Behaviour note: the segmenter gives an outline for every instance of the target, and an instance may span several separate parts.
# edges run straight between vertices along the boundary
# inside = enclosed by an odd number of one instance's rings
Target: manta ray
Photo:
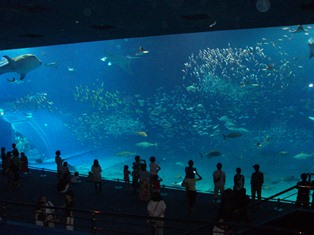
[[[34,55],[30,54],[24,54],[11,59],[9,56],[3,56],[2,60],[0,62],[0,75],[5,73],[12,72],[18,73],[20,76],[20,80],[23,80],[27,74],[28,73],[33,70],[36,69],[41,66],[42,62]],[[12,80],[7,80],[11,82],[15,82],[15,78],[14,77]]]
[[[131,62],[135,59],[139,59],[139,57],[124,56],[120,55],[115,55],[107,53],[106,52],[106,56],[100,59],[101,61],[106,62],[108,66],[115,65],[116,65],[121,68],[121,69],[129,74],[131,74],[133,73],[131,69]]]

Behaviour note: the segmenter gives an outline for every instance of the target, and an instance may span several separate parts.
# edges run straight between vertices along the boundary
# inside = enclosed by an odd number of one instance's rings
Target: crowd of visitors
[[[213,203],[219,205],[219,211],[217,215],[217,221],[220,221],[214,226],[213,234],[229,228],[223,223],[228,222],[249,222],[249,218],[248,207],[250,203],[258,206],[261,201],[262,195],[262,188],[264,181],[264,174],[260,171],[260,167],[257,163],[253,165],[254,171],[251,176],[251,200],[246,193],[245,184],[245,178],[240,167],[236,168],[236,172],[233,178],[233,187],[225,189],[226,179],[226,173],[223,169],[222,163],[217,163],[216,168],[212,175],[214,188]],[[153,225],[154,234],[163,234],[164,219],[166,208],[166,203],[161,197],[161,188],[160,183],[162,180],[158,174],[162,168],[157,162],[155,156],[151,156],[147,165],[146,160],[136,155],[130,171],[128,165],[124,165],[123,170],[123,178],[126,186],[130,184],[130,175],[132,178],[132,183],[133,193],[137,195],[140,201],[148,203],[147,208],[148,216],[155,219],[150,219],[149,223]],[[64,194],[65,202],[64,206],[65,210],[66,226],[68,230],[74,230],[74,217],[73,213],[74,201],[74,195],[71,189],[71,184],[77,184],[81,182],[78,172],[71,172],[67,161],[61,157],[61,150],[55,151],[55,159],[57,174],[57,192]],[[5,147],[1,147],[2,174],[6,175],[9,183],[19,186],[19,177],[21,173],[30,175],[27,157],[24,152],[20,153],[13,142],[11,151],[6,151]],[[185,169],[185,176],[182,182],[182,186],[186,188],[186,200],[187,208],[190,213],[194,213],[197,196],[197,182],[203,179],[194,165],[193,160],[189,160],[188,165]],[[40,226],[54,227],[57,220],[55,216],[54,204],[43,195],[40,199],[35,211],[35,223]],[[297,184],[299,188],[296,204],[297,207],[309,207],[310,190],[306,187],[311,185],[307,178],[308,174],[301,174],[301,181]],[[99,163],[98,159],[95,159],[90,169],[88,180],[94,182],[94,189],[96,193],[102,193],[102,168]]]

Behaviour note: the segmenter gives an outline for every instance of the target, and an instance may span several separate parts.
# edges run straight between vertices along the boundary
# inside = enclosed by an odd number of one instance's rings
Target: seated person
[[[73,183],[80,183],[81,181],[79,177],[79,173],[77,172],[75,172],[73,177],[71,178],[70,182]]]
[[[94,181],[94,177],[92,172],[90,170],[88,173],[87,181],[89,182]]]

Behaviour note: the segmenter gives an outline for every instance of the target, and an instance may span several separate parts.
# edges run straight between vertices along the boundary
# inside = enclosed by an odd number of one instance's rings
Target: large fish
[[[309,154],[301,152],[301,153],[298,154],[292,157],[295,159],[302,160],[304,160],[308,158],[313,157],[314,154]]]
[[[221,156],[221,152],[217,150],[212,150],[214,151],[210,151],[202,154],[201,152],[200,154],[201,158],[204,158],[205,157],[209,159],[212,158]]]
[[[144,148],[153,147],[153,146],[157,147],[159,145],[156,143],[142,142],[138,143],[136,143],[136,146],[139,147]]]
[[[12,72],[18,73],[20,76],[20,80],[23,80],[27,74],[28,73],[33,70],[36,69],[41,66],[42,62],[34,55],[30,54],[24,54],[13,58],[11,58],[7,56],[3,56],[3,58],[0,62],[0,75],[5,73]],[[13,80],[9,80],[11,81],[15,81],[15,79]]]
[[[238,131],[232,131],[234,132],[230,132],[226,134],[223,134],[223,139],[232,138],[234,138],[242,136],[242,133]]]
[[[115,156],[120,157],[124,157],[135,156],[136,154],[136,152],[122,151],[123,152],[119,152],[115,154]]]
[[[137,131],[139,132],[134,133],[139,136],[146,137],[148,136],[146,132],[142,131]]]

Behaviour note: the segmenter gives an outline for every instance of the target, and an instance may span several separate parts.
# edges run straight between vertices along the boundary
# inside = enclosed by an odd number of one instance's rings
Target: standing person
[[[260,170],[259,171],[260,167],[258,164],[254,164],[253,167],[255,171],[255,172],[252,173],[251,178],[251,186],[252,202],[254,205],[256,195],[257,193],[257,197],[259,203],[261,201],[262,187],[262,186],[264,182],[264,175]]]
[[[150,174],[147,170],[147,165],[145,164],[141,164],[140,179],[140,183],[139,198],[140,200],[145,202],[149,201],[151,197],[150,184]]]
[[[193,212],[194,210],[195,203],[196,199],[197,192],[196,191],[196,181],[202,180],[202,177],[195,171],[191,173],[185,178],[185,184],[187,195],[187,199],[189,208],[189,212]],[[196,174],[198,177],[197,179],[195,176]]]
[[[65,195],[65,207],[66,225],[66,229],[72,231],[74,230],[74,219],[73,214],[74,200],[73,202],[74,195],[72,191],[67,191]]]
[[[158,192],[154,192],[152,196],[152,198],[149,202],[147,207],[148,215],[151,217],[164,218],[166,207],[165,201],[161,200],[160,193]],[[164,221],[160,220],[158,220],[153,223],[155,224],[151,224],[152,228],[152,230],[151,234],[154,235],[163,235],[163,231]]]
[[[154,175],[153,183],[152,187],[153,191],[152,189],[153,192],[159,192],[160,194],[160,183],[163,179],[158,176],[159,175]]]
[[[21,172],[24,173],[25,173],[29,174],[30,172],[29,173],[28,163],[28,159],[24,152],[21,152],[20,156],[21,155],[20,159],[21,165]]]
[[[6,162],[6,151],[5,147],[1,147],[1,153],[2,167],[2,174],[6,174],[5,173],[7,169]]]
[[[13,152],[13,156],[11,160],[10,167],[11,170],[13,174],[13,182],[15,185],[19,185],[20,171],[21,168],[20,163],[19,153],[17,150]]]
[[[69,178],[71,178],[71,173],[69,169],[69,165],[67,161],[64,161],[62,165],[62,177],[63,179],[66,174]]]
[[[244,189],[245,178],[244,180],[244,176],[245,175],[241,174],[241,168],[237,168],[236,170],[236,174],[234,176],[234,185],[233,189],[235,192],[239,192],[243,187]]]
[[[14,143],[12,143],[12,152],[11,150],[13,157],[16,153],[16,155],[19,155],[19,152],[17,148],[16,149],[16,144]]]
[[[129,166],[128,165],[124,165],[123,173],[124,177],[124,181],[128,186],[130,182],[129,174],[130,176],[131,172],[129,170]]]
[[[301,176],[301,181],[297,183],[297,187],[298,191],[297,198],[295,204],[296,207],[300,207],[307,208],[309,207],[310,193],[310,188],[308,187],[301,187],[304,186],[309,186],[311,185],[309,181],[308,183],[307,177],[309,176],[305,173],[302,173]],[[300,187],[298,189],[298,186],[302,186]],[[313,204],[313,201],[312,202]]]
[[[11,159],[12,155],[10,151],[9,150],[6,154],[5,163],[6,169],[5,173],[7,177],[7,182],[10,183],[12,182],[13,178],[12,173],[13,175],[11,168]]]
[[[194,166],[194,162],[193,160],[189,160],[188,162],[188,166],[186,167],[185,168],[185,179],[188,175],[192,175],[194,171],[196,174],[197,172],[197,170]]]
[[[139,180],[141,168],[141,165],[144,164],[146,165],[146,161],[141,159],[139,155],[137,155],[136,157],[135,155],[135,160],[132,165],[132,170],[133,168],[132,175],[132,180],[133,192],[136,193],[139,187]]]
[[[61,158],[61,152],[62,151],[58,150],[54,153],[56,154],[55,158],[55,162],[57,166],[57,183],[62,179],[63,173],[63,165],[64,159]]]
[[[222,165],[223,164],[219,163],[216,165],[217,169],[213,174],[214,188],[214,202],[216,203],[218,199],[218,192],[221,196],[223,192],[226,180],[226,175],[224,171],[222,171]]]
[[[150,183],[152,187],[153,184],[155,175],[157,175],[161,168],[160,168],[159,164],[156,163],[156,159],[155,156],[151,156],[150,159]]]
[[[95,189],[96,193],[101,193],[102,189],[102,180],[101,175],[102,169],[97,159],[95,159],[93,164],[91,170],[93,174]]]

